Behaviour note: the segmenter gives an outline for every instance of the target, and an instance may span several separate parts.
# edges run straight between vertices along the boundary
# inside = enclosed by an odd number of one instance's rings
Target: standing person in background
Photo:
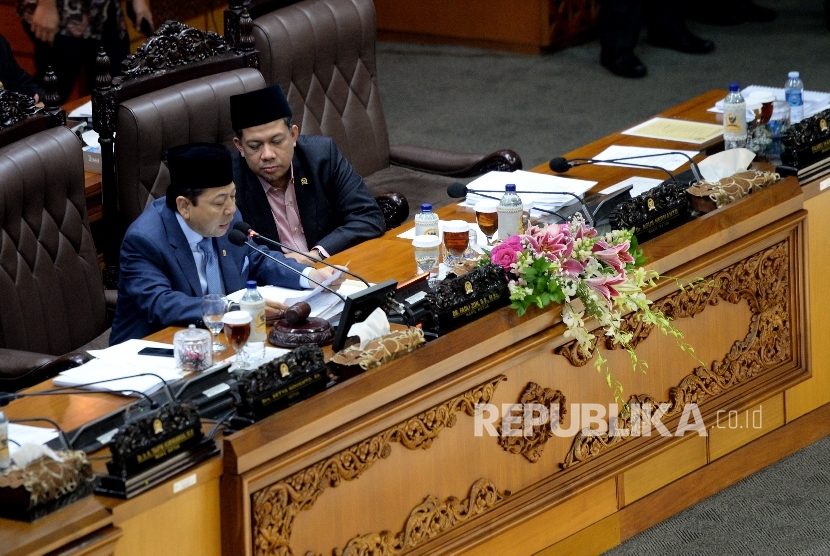
[[[601,64],[616,75],[631,78],[645,77],[647,71],[646,67],[633,52],[638,40],[644,21],[648,29],[647,42],[653,46],[671,49],[690,54],[703,54],[714,51],[714,42],[697,37],[688,30],[680,13],[679,0],[602,0],[599,19],[601,50]]]
[[[120,74],[121,63],[129,53],[129,36],[119,0],[18,0],[17,11],[22,21],[24,29],[35,45],[36,82],[42,86],[46,68],[51,65],[57,77],[57,90],[62,102],[66,101],[73,88],[82,68],[86,68],[86,88],[89,93],[94,87],[97,69],[95,63],[99,48],[103,46],[110,60],[110,72],[113,77]],[[145,19],[152,26],[152,16],[145,0],[129,0],[135,15],[135,24],[139,28]]]
[[[19,66],[13,55],[11,47],[4,36],[0,34],[0,82],[5,89],[33,97],[36,103],[40,102],[44,94],[43,89],[37,85],[29,74]]]

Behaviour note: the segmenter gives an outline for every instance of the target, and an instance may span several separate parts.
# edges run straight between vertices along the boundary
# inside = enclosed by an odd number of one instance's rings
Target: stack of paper
[[[10,453],[14,453],[19,447],[25,444],[29,444],[44,445],[55,438],[57,438],[59,434],[56,429],[24,425],[15,423],[9,423],[8,428],[8,433]]]
[[[805,118],[813,115],[826,109],[830,108],[830,93],[805,90],[803,93],[804,115]],[[783,88],[778,88],[755,85],[750,85],[741,91],[742,96],[746,99],[752,92],[763,91],[772,93],[777,100],[785,100],[785,92]],[[708,111],[716,113],[723,113],[723,99],[716,102],[715,106],[708,109]],[[747,113],[751,114],[750,109]]]
[[[527,171],[518,170],[513,172],[490,172],[467,184],[468,189],[481,191],[490,196],[500,199],[504,193],[506,184],[515,184],[517,192],[524,203],[532,203],[537,207],[555,210],[560,207],[575,200],[572,195],[556,194],[562,192],[566,192],[581,197],[598,182],[563,177]],[[465,200],[461,205],[472,207],[479,201],[486,198],[474,193],[468,193]],[[528,193],[532,191],[544,193]]]
[[[89,354],[97,358],[85,364],[60,373],[53,381],[56,386],[75,387],[98,391],[151,394],[160,388],[164,382],[170,383],[182,379],[182,373],[176,367],[174,358],[138,355],[139,351],[146,347],[169,348],[174,347],[169,344],[139,340],[130,340],[103,350],[89,350]]]

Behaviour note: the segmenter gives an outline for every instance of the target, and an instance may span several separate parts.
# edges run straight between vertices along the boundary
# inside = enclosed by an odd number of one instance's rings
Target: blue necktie
[[[205,273],[207,284],[207,293],[224,294],[218,260],[213,245],[212,238],[206,237],[201,240],[198,245],[203,255],[205,262]]]

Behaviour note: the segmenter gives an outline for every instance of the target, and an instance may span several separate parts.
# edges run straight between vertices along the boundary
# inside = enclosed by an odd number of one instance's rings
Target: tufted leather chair
[[[0,292],[0,386],[0,390],[13,391],[32,385],[89,359],[86,354],[71,352],[89,347],[106,347],[108,334],[104,290],[95,247],[87,218],[81,145],[77,137],[64,126],[35,133],[0,148]]]
[[[233,149],[233,132],[230,120],[229,96],[265,87],[264,80],[257,69],[244,68],[187,81],[133,98],[120,104],[117,112],[116,163],[118,171],[119,207],[125,226],[135,220],[152,201],[164,195],[169,184],[169,174],[163,159],[167,148],[191,142],[217,142]]]
[[[240,0],[231,0],[226,16],[226,39],[239,41],[236,22],[247,9],[253,19],[254,47],[260,52],[260,69],[268,85],[278,83],[285,93],[302,134],[330,136],[375,195],[392,190],[403,193],[414,207],[425,201],[439,207],[449,202],[445,187],[459,178],[475,176],[491,170],[509,171],[521,168],[521,161],[516,152],[505,150],[488,155],[458,153],[417,146],[390,146],[379,90],[375,57],[376,17],[373,0],[249,0],[243,5]]]

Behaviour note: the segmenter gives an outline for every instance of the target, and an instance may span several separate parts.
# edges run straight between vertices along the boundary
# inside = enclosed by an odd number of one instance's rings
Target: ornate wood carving
[[[394,555],[417,546],[470,519],[487,511],[510,495],[509,491],[501,492],[490,479],[480,479],[472,485],[467,499],[459,500],[455,497],[450,497],[442,502],[437,497],[431,496],[412,510],[402,530],[395,534],[389,531],[368,534],[355,537],[349,541],[344,549],[335,549],[332,556],[355,556]]]
[[[255,555],[293,555],[289,543],[294,519],[300,511],[309,509],[326,488],[338,486],[344,480],[350,481],[358,478],[377,461],[390,457],[393,443],[399,443],[409,450],[428,449],[444,428],[454,426],[457,420],[456,413],[462,411],[473,417],[476,404],[488,403],[499,383],[507,378],[503,375],[499,375],[414,417],[402,422],[253,494],[252,501],[253,541]]]
[[[743,340],[737,341],[721,361],[713,362],[711,369],[698,367],[669,390],[668,409],[663,417],[671,417],[681,413],[688,403],[701,403],[775,367],[791,358],[793,348],[789,306],[790,288],[790,240],[785,240],[707,277],[706,284],[716,284],[704,290],[697,288],[679,291],[660,300],[655,305],[673,318],[691,317],[703,311],[707,306],[717,305],[720,299],[735,304],[746,300],[752,313],[749,329]],[[576,437],[570,451],[561,467],[565,468],[600,454],[614,444],[625,441],[631,437],[601,435],[585,437],[580,433]],[[632,417],[626,408],[617,419],[617,430],[630,427]],[[649,404],[654,407],[660,405],[648,396],[633,396],[628,403]],[[650,330],[643,326],[636,336],[638,342],[647,337]],[[633,319],[627,319],[627,325],[632,326]]]
[[[34,115],[39,111],[35,106],[34,99],[30,96],[14,92],[7,89],[0,89],[0,129],[11,126],[25,119]]]
[[[126,58],[122,64],[122,73],[127,78],[153,74],[161,70],[165,70],[200,61],[210,57],[230,51],[230,47],[221,36],[214,32],[198,30],[176,21],[166,21],[154,33],[137,51]]]
[[[565,407],[566,401],[564,394],[560,391],[542,387],[534,382],[529,382],[520,396],[518,403],[523,404],[537,403],[548,409],[547,418],[540,420],[540,424],[532,426],[532,434],[527,437],[523,435],[507,436],[502,434],[501,425],[498,426],[499,443],[506,451],[522,455],[534,464],[540,458],[546,442],[553,434],[550,424],[551,415],[550,410],[551,406],[558,406],[558,422],[562,425],[566,411]]]

